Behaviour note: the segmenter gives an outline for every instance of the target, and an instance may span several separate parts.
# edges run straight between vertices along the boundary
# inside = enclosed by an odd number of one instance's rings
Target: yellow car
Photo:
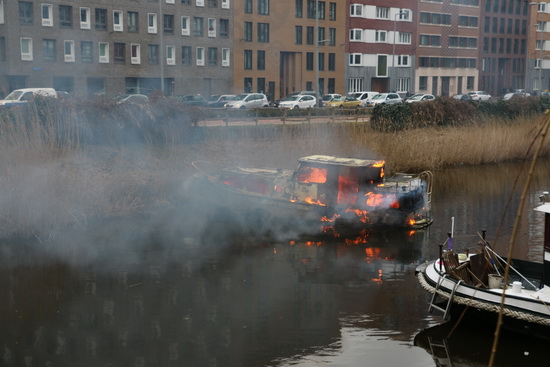
[[[361,101],[353,97],[347,96],[342,96],[338,98],[337,98],[325,103],[325,106],[335,108],[335,107],[342,108],[357,108],[361,106]]]

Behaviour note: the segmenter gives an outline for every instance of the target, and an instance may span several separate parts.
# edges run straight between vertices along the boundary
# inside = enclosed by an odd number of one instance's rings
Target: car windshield
[[[300,96],[289,96],[284,100],[287,101],[297,101],[302,97]]]
[[[352,97],[358,99],[356,98],[362,97],[360,96],[364,93],[350,93],[352,94],[348,94],[348,96]]]
[[[23,92],[21,91],[12,91],[9,95],[5,97],[5,100],[16,100],[20,97]]]
[[[236,98],[233,99],[238,100],[243,100],[249,95],[247,94],[240,94],[234,97]]]
[[[386,97],[386,95],[382,94],[379,94],[375,95],[373,98],[372,96],[372,100],[374,100],[385,99]]]
[[[410,100],[420,100],[425,96],[423,95],[413,95],[413,96],[408,99]]]
[[[213,95],[209,97],[208,100],[209,101],[216,101],[222,96],[218,95]]]
[[[340,97],[336,97],[332,100],[335,101],[345,101],[345,97],[343,96],[338,96]]]

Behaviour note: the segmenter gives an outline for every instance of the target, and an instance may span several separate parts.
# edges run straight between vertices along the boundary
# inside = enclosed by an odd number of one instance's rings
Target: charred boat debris
[[[416,174],[397,174],[389,178],[385,177],[385,162],[381,160],[372,160],[321,155],[313,155],[300,158],[297,170],[233,167],[220,168],[207,162],[194,162],[193,166],[199,171],[192,178],[200,200],[208,200],[215,205],[236,212],[268,216],[270,221],[283,219],[303,223],[304,221],[321,226],[350,226],[356,228],[376,228],[380,227],[403,228],[420,228],[430,225],[432,221],[430,211],[432,184],[432,173],[427,171]]]

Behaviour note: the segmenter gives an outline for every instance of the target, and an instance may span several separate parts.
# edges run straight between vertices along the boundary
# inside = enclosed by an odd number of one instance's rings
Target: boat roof
[[[384,160],[373,160],[353,158],[349,158],[339,157],[324,155],[313,155],[309,156],[303,157],[299,159],[299,163],[311,163],[335,165],[343,166],[360,167],[368,167],[374,164],[379,163],[384,163]]]
[[[535,210],[546,213],[550,214],[550,202],[547,202],[542,205],[538,207],[535,208]]]

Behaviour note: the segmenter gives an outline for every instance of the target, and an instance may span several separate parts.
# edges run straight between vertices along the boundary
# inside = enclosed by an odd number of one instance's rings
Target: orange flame
[[[309,204],[313,204],[322,206],[326,206],[326,204],[321,202],[322,201],[312,199],[308,197],[303,201]]]

